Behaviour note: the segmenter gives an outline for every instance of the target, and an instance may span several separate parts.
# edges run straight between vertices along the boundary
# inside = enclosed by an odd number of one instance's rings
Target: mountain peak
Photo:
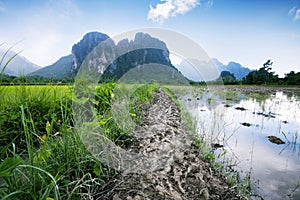
[[[101,40],[102,41],[109,38],[110,37],[106,34],[100,32],[94,31],[95,32],[90,32],[86,33],[83,37],[77,44],[82,42],[86,40],[92,40],[97,41]]]
[[[233,73],[237,80],[241,80],[242,79],[250,73],[252,71],[248,68],[244,67],[239,63],[232,61],[228,62],[228,64],[226,65],[222,63],[217,59],[216,58],[212,58],[211,60],[216,66],[220,72],[225,71],[230,71],[228,72]]]
[[[19,54],[11,60],[4,71],[5,74],[16,76],[25,75],[36,70],[40,69],[41,67],[33,63],[32,63],[24,57]],[[1,71],[4,64],[11,58],[16,55],[16,53],[12,51],[9,51],[3,59],[3,60],[0,66],[0,71]],[[2,49],[0,49],[0,60],[5,54],[6,50]]]
[[[81,65],[83,61],[90,52],[97,46],[102,42],[108,39],[110,37],[109,36],[103,33],[97,32],[88,32],[90,33],[86,33],[80,41],[72,46],[73,63],[73,67],[74,67],[73,71],[76,72]]]
[[[215,65],[220,66],[218,65],[223,65],[223,63],[222,63],[216,58],[211,58],[211,60]]]

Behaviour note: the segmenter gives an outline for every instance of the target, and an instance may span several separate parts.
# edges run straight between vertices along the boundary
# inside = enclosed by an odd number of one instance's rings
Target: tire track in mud
[[[111,199],[115,200],[124,199],[128,200],[149,199],[173,199],[177,200],[198,199],[240,199],[237,194],[234,188],[227,184],[224,177],[212,168],[211,164],[202,160],[200,156],[200,150],[195,145],[192,138],[182,126],[181,119],[180,109],[161,88],[157,93],[155,93],[150,106],[145,115],[142,121],[135,129],[136,141],[129,147],[129,151],[138,155],[131,165],[132,169],[123,171],[117,176],[108,181],[99,193],[99,199]]]

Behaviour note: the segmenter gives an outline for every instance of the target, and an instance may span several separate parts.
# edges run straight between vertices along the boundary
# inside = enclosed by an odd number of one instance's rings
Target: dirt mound
[[[99,199],[124,199],[128,200],[133,199],[175,199],[179,200],[190,199],[239,199],[235,190],[225,182],[225,178],[212,168],[211,164],[202,160],[200,156],[199,148],[195,146],[192,139],[182,126],[179,108],[161,88],[155,95],[149,108],[142,122],[135,130],[137,137],[137,141],[130,146],[129,151],[141,156],[134,160],[133,169],[122,171],[118,176],[113,178],[105,184],[99,193]]]

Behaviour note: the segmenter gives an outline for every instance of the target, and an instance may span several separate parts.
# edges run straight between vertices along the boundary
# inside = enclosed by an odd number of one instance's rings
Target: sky
[[[0,44],[6,49],[15,44],[13,51],[22,50],[22,55],[35,64],[42,66],[50,65],[63,56],[70,54],[72,45],[80,40],[86,32],[97,31],[105,33],[112,37],[131,30],[151,27],[167,29],[180,33],[188,37],[202,47],[210,57],[216,58],[225,64],[231,61],[235,61],[251,69],[258,69],[270,58],[273,62],[273,70],[281,76],[291,70],[300,71],[300,0],[125,0],[29,0],[25,1],[19,0],[0,0]]]

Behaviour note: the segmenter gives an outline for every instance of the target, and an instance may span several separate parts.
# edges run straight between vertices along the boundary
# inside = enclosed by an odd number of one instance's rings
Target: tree
[[[267,60],[267,62],[263,64],[263,68],[262,66],[259,70],[255,70],[251,72],[244,78],[242,82],[246,84],[259,84],[257,85],[266,84],[272,84],[276,83],[276,85],[279,81],[278,75],[275,75],[275,72],[271,72],[273,63],[271,60]]]
[[[285,74],[285,77],[283,79],[284,83],[288,85],[300,85],[300,72],[294,73],[296,72],[292,71],[287,74]]]
[[[235,76],[233,75],[235,74],[233,74],[228,71],[222,71],[219,78],[221,80],[222,78],[223,83],[226,84],[237,84],[237,81]]]

